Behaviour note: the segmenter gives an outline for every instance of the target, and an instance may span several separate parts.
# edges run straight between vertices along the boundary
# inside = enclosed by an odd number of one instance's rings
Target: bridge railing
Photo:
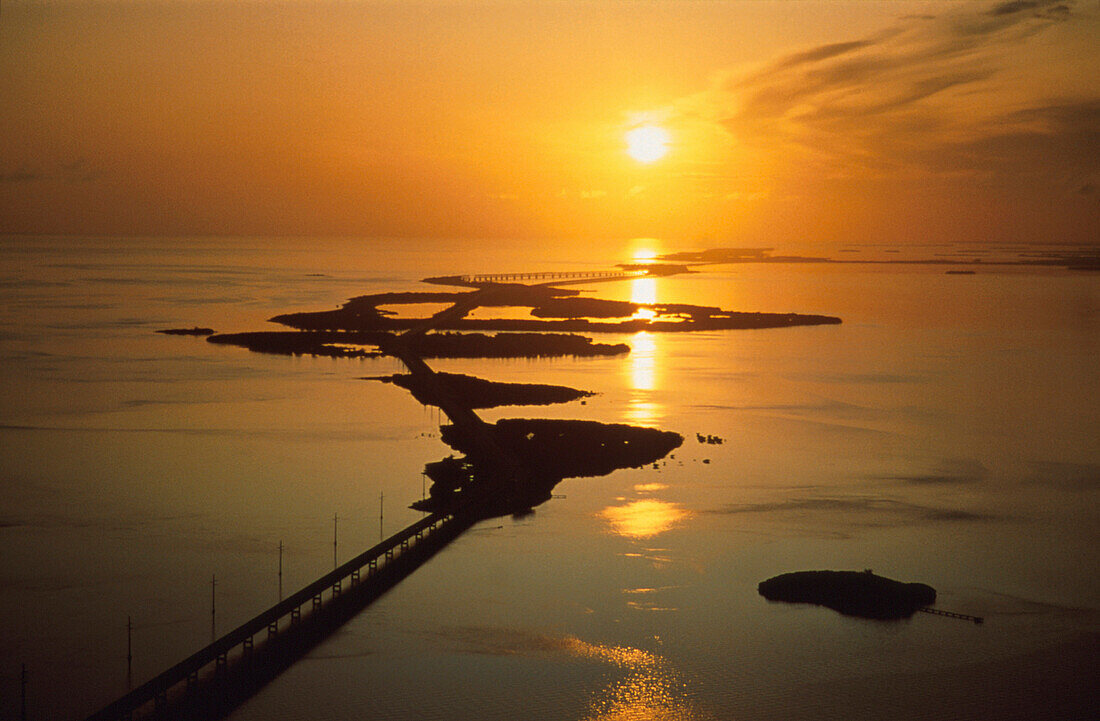
[[[460,276],[460,280],[465,283],[470,284],[516,281],[525,280],[559,280],[593,278],[624,278],[644,274],[644,271],[632,271],[617,270],[613,271],[562,271],[528,272],[470,275]]]
[[[310,603],[313,609],[322,605],[324,592],[331,591],[330,598],[340,595],[342,582],[350,577],[353,584],[359,583],[361,570],[369,565],[373,571],[379,558],[391,559],[408,547],[410,541],[432,534],[454,520],[453,514],[436,513],[425,517],[363,552],[185,659],[88,717],[86,721],[110,721],[127,717],[150,702],[161,703],[172,688],[182,683],[193,683],[204,668],[213,663],[219,666],[226,663],[228,654],[237,647],[250,648],[254,637],[263,632],[276,633],[279,621],[289,616],[292,623],[300,620],[302,607]]]

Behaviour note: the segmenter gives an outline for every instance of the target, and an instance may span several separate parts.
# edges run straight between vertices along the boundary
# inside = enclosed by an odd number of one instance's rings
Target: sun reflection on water
[[[654,425],[665,409],[653,401],[653,392],[658,386],[657,344],[655,338],[647,332],[639,332],[630,340],[631,350],[628,369],[631,392],[628,401],[628,405],[624,415],[625,420],[632,423],[644,425]]]
[[[572,637],[566,648],[575,655],[604,661],[626,671],[626,675],[607,686],[592,700],[589,713],[584,717],[586,721],[688,721],[698,717],[685,698],[686,686],[683,679],[661,656],[638,648],[593,644]]]
[[[691,514],[675,503],[651,499],[634,501],[623,506],[609,506],[599,514],[610,523],[613,532],[625,537],[634,538],[647,538],[667,531]]]
[[[642,277],[631,280],[631,302],[642,304],[653,304],[657,302],[657,279],[650,277]]]
[[[660,384],[660,370],[658,361],[659,343],[655,335],[641,330],[630,339],[631,352],[629,356],[628,379],[631,391],[624,417],[627,422],[644,425],[655,425],[664,414],[664,408],[653,401],[653,392],[657,390]],[[657,278],[637,278],[631,281],[631,302],[642,304],[653,304],[657,302]],[[651,320],[657,314],[649,308],[641,308],[633,315],[635,319]]]
[[[631,374],[631,387],[636,390],[650,391],[656,389],[657,373],[656,353],[657,345],[653,336],[646,332],[639,332],[631,340],[630,366]]]

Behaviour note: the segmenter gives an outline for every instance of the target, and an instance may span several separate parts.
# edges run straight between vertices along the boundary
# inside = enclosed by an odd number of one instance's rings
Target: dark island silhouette
[[[270,318],[272,322],[307,331],[382,331],[399,332],[416,328],[431,319],[433,329],[457,331],[600,332],[629,333],[645,330],[655,332],[679,332],[775,328],[808,325],[839,324],[841,319],[829,316],[788,313],[745,312],[685,304],[643,304],[578,297],[578,291],[543,285],[527,285],[512,283],[482,283],[475,290],[449,293],[383,293],[352,298],[335,310],[283,314]],[[381,306],[453,302],[453,307],[430,318],[398,318]],[[531,309],[532,319],[474,319],[466,316],[477,307],[525,307]],[[642,308],[653,313],[653,318],[630,318]],[[428,282],[461,282],[456,279],[428,279]],[[624,319],[613,323],[594,319]]]
[[[877,575],[870,570],[860,571],[803,571],[783,574],[761,582],[758,587],[759,593],[770,601],[780,601],[792,603],[808,603],[828,607],[845,615],[884,620],[908,618],[921,609],[934,604],[937,592],[930,586],[919,583],[905,583]]]
[[[613,356],[628,353],[630,349],[627,344],[598,344],[588,337],[570,334],[506,333],[491,335],[476,333],[430,333],[415,339],[408,344],[418,356],[425,358],[512,358]],[[344,358],[377,357],[387,354],[385,348],[398,337],[393,333],[374,331],[325,331],[309,332],[262,331],[212,335],[207,340],[212,343],[240,346],[256,352],[283,355],[305,355]],[[380,350],[369,350],[365,347],[374,347]]]
[[[390,347],[400,339],[407,352],[422,358],[503,358],[619,355],[630,351],[626,344],[599,344],[581,333],[686,332],[775,328],[842,323],[839,317],[807,314],[733,311],[711,306],[659,303],[647,304],[582,297],[579,290],[557,287],[567,283],[633,279],[689,272],[685,265],[641,264],[627,267],[596,279],[583,273],[558,275],[585,277],[534,284],[489,281],[463,275],[423,279],[430,284],[463,287],[460,291],[388,292],[352,297],[337,309],[279,314],[268,320],[295,330],[212,334],[207,339],[210,343],[234,345],[264,353],[348,358],[396,355]],[[529,308],[531,318],[470,318],[470,313],[479,308],[517,308]],[[394,307],[437,303],[444,308],[428,317],[401,317]],[[185,329],[161,332],[184,333]]]
[[[209,336],[215,333],[214,329],[196,326],[189,328],[177,328],[156,330],[157,333],[171,335]]]
[[[447,386],[447,390],[455,400],[472,409],[486,409],[509,405],[546,405],[569,402],[595,395],[595,393],[556,385],[508,383],[490,381],[468,375],[436,372],[436,379]],[[432,389],[425,388],[423,379],[413,374],[396,374],[391,376],[371,377],[366,379],[392,383],[411,392],[414,397],[423,404],[430,404],[432,399]]]
[[[695,272],[690,269],[698,266],[756,263],[788,264],[799,263],[922,265],[954,266],[980,264],[991,266],[1023,266],[1060,267],[1072,270],[1100,270],[1100,258],[1092,248],[1072,248],[1038,252],[1008,251],[1005,256],[982,258],[983,254],[1007,250],[994,246],[981,250],[970,249],[954,254],[961,257],[948,257],[948,254],[938,253],[933,257],[910,259],[833,258],[818,256],[772,255],[774,248],[766,247],[716,248],[667,254],[657,257],[661,264],[638,266],[682,270],[661,272],[656,270],[650,272],[655,275],[677,272]],[[841,253],[856,253],[857,249],[843,248]],[[898,254],[899,249],[884,249],[885,253]],[[681,265],[671,265],[672,261]]]
[[[524,471],[510,487],[500,490],[485,508],[489,515],[522,514],[551,498],[553,488],[565,478],[602,476],[623,468],[639,468],[656,462],[681,445],[684,439],[680,434],[652,428],[583,420],[537,419],[517,418],[500,420],[486,426],[495,444],[518,463]],[[432,512],[447,511],[464,503],[469,494],[498,483],[491,475],[497,470],[492,464],[484,465],[478,462],[479,449],[469,434],[460,425],[445,425],[441,427],[441,439],[456,450],[468,455],[457,458],[453,456],[425,466],[425,473],[432,483],[428,497],[411,505],[415,509]]]

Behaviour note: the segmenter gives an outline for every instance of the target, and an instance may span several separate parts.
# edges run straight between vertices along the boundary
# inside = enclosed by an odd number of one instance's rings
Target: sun
[[[669,149],[670,136],[665,129],[655,125],[642,125],[627,132],[624,137],[627,144],[627,154],[637,161],[644,163],[653,163],[666,155]]]

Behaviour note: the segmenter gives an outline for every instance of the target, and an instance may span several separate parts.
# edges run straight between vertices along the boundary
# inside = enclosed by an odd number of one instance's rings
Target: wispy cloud
[[[826,44],[781,56],[751,71],[720,76],[709,91],[682,104],[694,113],[707,113],[742,144],[782,155],[800,164],[810,162],[832,175],[989,173],[1028,168],[1022,158],[1040,155],[1047,170],[1057,167],[1077,178],[1074,191],[1088,181],[1100,162],[1100,89],[1086,96],[1042,96],[1020,84],[1020,58],[1057,25],[1078,20],[1070,4],[1053,0],[965,4],[940,16],[907,16],[870,37]]]

